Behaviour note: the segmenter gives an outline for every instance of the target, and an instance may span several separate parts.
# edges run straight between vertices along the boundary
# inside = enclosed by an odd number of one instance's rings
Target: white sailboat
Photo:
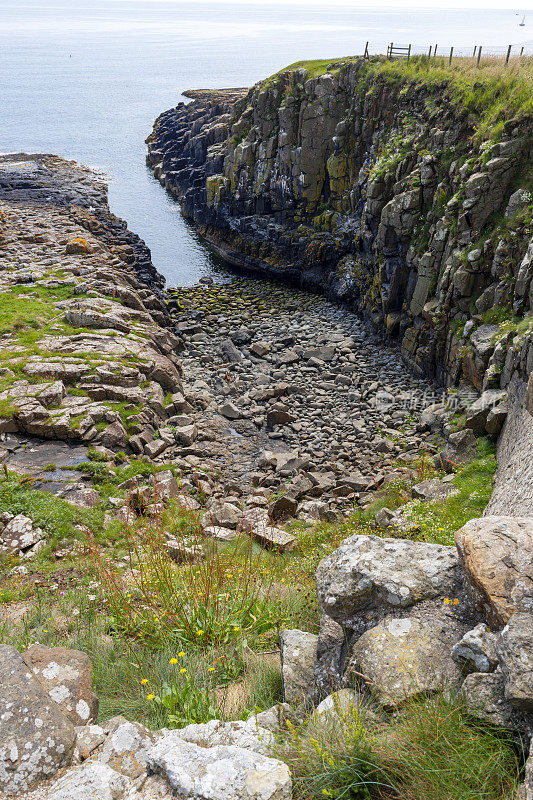
[[[521,22],[520,21],[520,25],[521,27],[525,26],[525,14],[524,16]]]

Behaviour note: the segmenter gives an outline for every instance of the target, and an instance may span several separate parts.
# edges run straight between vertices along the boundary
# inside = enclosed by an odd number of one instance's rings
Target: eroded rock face
[[[171,741],[165,738],[151,749],[147,763],[152,772],[165,776],[172,789],[180,796],[202,798],[202,800],[226,800],[230,797],[240,800],[290,800],[292,793],[292,784],[288,767],[280,761],[234,746],[218,746],[206,748],[176,738]]]
[[[0,198],[11,234],[0,251],[0,282],[2,290],[18,298],[18,284],[31,283],[39,289],[62,288],[49,302],[58,307],[54,325],[47,326],[48,303],[42,303],[42,334],[30,348],[13,332],[3,334],[3,378],[0,382],[0,399],[9,412],[0,421],[0,430],[46,438],[103,445],[116,451],[129,449],[129,437],[140,436],[140,454],[173,409],[165,395],[181,392],[181,366],[177,356],[182,341],[171,331],[161,288],[164,282],[151,263],[147,246],[108,211],[106,186],[93,172],[79,165],[51,156],[25,156],[23,161],[0,155]],[[9,366],[10,354],[16,354],[20,370],[17,381]],[[121,418],[121,404],[131,404],[131,419]]]
[[[43,688],[15,648],[7,645],[0,645],[0,791],[23,796],[38,782],[52,776],[61,768],[71,763],[76,738],[74,727]]]
[[[454,535],[457,549],[466,573],[469,587],[474,601],[483,612],[492,626],[499,628],[506,624],[516,611],[533,612],[533,517],[487,517],[471,520]]]
[[[316,575],[319,602],[323,612],[348,629],[356,626],[360,614],[379,608],[392,613],[394,609],[405,609],[419,602],[441,596],[453,597],[460,582],[460,565],[454,548],[433,544],[363,535],[355,535],[345,540],[338,549],[319,564]]]
[[[96,722],[99,702],[92,690],[92,664],[85,653],[64,647],[50,648],[39,645],[34,645],[21,655],[39,682],[73,725],[78,726]]]

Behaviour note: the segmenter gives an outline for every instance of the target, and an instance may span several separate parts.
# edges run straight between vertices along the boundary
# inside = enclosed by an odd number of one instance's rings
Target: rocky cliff
[[[237,268],[315,288],[363,312],[378,328],[401,342],[403,356],[415,371],[451,387],[466,382],[479,390],[506,387],[517,370],[523,379],[533,368],[531,317],[533,306],[533,266],[531,182],[531,118],[520,98],[520,75],[500,80],[491,75],[447,72],[444,68],[429,71],[421,64],[402,65],[350,60],[331,64],[295,66],[250,89],[206,95],[161,114],[148,141],[148,164],[208,240]]]

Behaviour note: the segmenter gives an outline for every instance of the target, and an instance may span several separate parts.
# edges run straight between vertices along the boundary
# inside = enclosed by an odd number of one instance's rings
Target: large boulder
[[[431,623],[411,618],[387,618],[361,636],[353,647],[349,673],[363,679],[370,690],[384,706],[394,707],[413,697],[448,686],[458,685],[461,673],[449,654],[451,649],[461,635],[461,630],[448,619]]]
[[[44,540],[44,533],[39,527],[35,526],[31,519],[21,514],[13,517],[4,525],[0,522],[1,531],[0,536],[0,552],[17,555],[25,554],[29,554]]]
[[[460,564],[454,548],[435,544],[363,535],[355,535],[343,541],[340,547],[320,563],[316,572],[318,597],[322,611],[346,628],[357,628],[359,616],[377,610],[388,611],[407,608],[421,601],[443,596],[453,597],[457,594],[460,581]]]
[[[317,647],[318,637],[311,633],[295,629],[291,630],[281,630],[280,635],[282,674],[284,701],[296,706],[304,702],[313,694],[315,689],[314,678],[314,673],[317,656]]]
[[[236,746],[218,746],[205,748],[173,736],[165,736],[149,751],[148,766],[151,772],[164,776],[178,797],[193,798],[200,800],[274,800],[292,800],[292,784],[288,767],[282,762]]]
[[[92,691],[92,664],[87,655],[83,652],[62,647],[51,648],[40,645],[34,645],[21,655],[52,700],[57,703],[67,718],[76,726],[85,725],[96,721],[98,713],[98,699]]]
[[[515,613],[501,632],[498,642],[497,649],[502,671],[505,677],[505,698],[522,711],[533,712],[533,613]]]
[[[25,795],[37,782],[52,777],[59,769],[71,763],[76,738],[74,727],[40,684],[16,649],[7,645],[0,645],[0,791],[15,795]]]
[[[487,621],[492,627],[499,628],[506,624],[516,611],[533,612],[533,517],[503,517],[489,516],[468,521],[455,535],[455,542],[467,577],[469,590],[476,605],[487,616]]]

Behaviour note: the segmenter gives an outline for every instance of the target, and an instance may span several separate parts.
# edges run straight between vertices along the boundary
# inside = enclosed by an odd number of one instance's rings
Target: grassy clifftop
[[[482,59],[478,68],[474,59],[455,58],[449,66],[447,58],[436,58],[429,61],[427,56],[414,56],[408,61],[390,61],[382,57],[375,57],[364,63],[358,88],[366,93],[375,82],[387,82],[397,86],[405,83],[405,90],[414,85],[425,86],[432,92],[443,94],[457,106],[458,111],[470,113],[478,120],[477,129],[480,135],[496,139],[501,132],[505,121],[514,118],[523,118],[533,113],[533,57],[513,59],[507,67],[501,59]],[[335,75],[341,73],[348,65],[357,61],[358,57],[353,56],[338,59],[298,61],[283,69],[262,84],[268,86],[281,75],[303,69],[307,70],[307,78],[316,78],[328,73]]]

